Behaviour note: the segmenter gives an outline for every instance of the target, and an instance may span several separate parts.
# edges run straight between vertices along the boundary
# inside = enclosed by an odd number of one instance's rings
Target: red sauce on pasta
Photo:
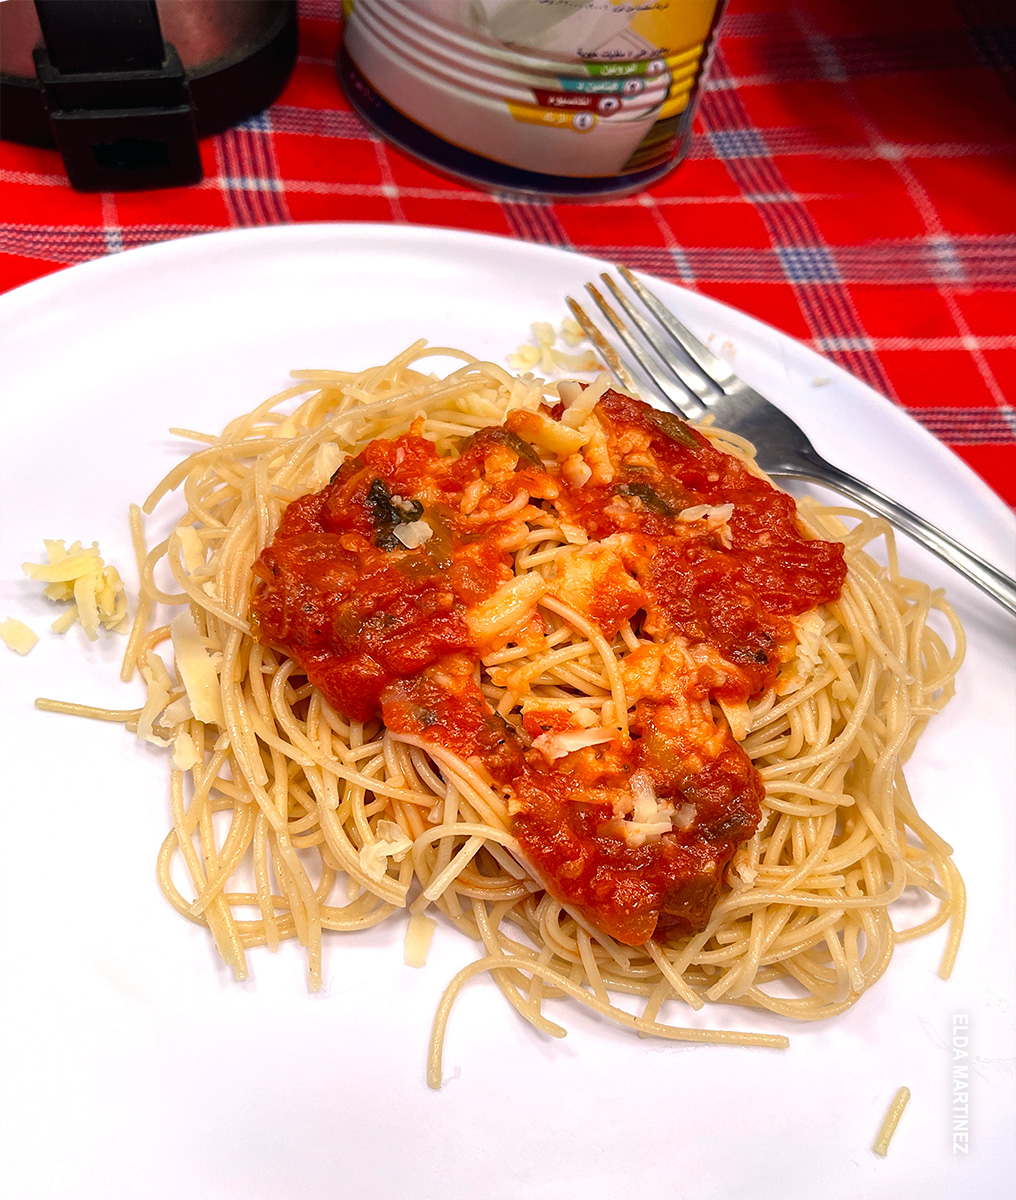
[[[481,429],[457,457],[440,457],[416,426],[401,438],[376,440],[338,470],[328,486],[289,505],[275,538],[256,563],[253,610],[260,639],[292,656],[339,713],[362,723],[380,715],[388,729],[446,747],[487,773],[507,799],[512,831],[540,883],[598,928],[634,946],[656,935],[704,928],[733,851],[757,829],[762,791],[758,774],[710,702],[738,706],[770,686],[797,646],[794,618],[839,595],[845,573],[841,545],[807,538],[799,528],[793,501],[685,424],[610,390],[595,407],[597,435],[578,452],[541,455],[524,437],[534,418],[511,413],[504,426]],[[475,679],[479,659],[506,644],[542,647],[545,624],[533,596],[514,592],[517,555],[553,525],[575,543],[559,563],[556,578],[537,585],[611,641],[624,626],[641,641],[620,665],[631,709],[628,737],[604,723],[591,739],[583,735],[581,695],[523,699],[521,723],[497,716]],[[584,719],[608,702],[598,688]]]

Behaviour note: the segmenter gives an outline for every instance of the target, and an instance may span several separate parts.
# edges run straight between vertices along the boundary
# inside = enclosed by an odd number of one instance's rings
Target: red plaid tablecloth
[[[57,153],[0,143],[0,289],[5,290],[70,264],[152,242],[232,226],[308,221],[410,222],[483,231],[590,252],[708,293],[766,320],[823,352],[901,406],[947,443],[1011,503],[1016,503],[1013,396],[1016,390],[1016,21],[1007,0],[924,0],[919,4],[866,0],[731,0],[689,156],[678,171],[640,195],[607,203],[527,203],[459,186],[415,163],[373,135],[348,108],[332,65],[340,34],[340,0],[302,0],[300,61],[281,99],[263,114],[202,144],[206,179],[192,187],[157,192],[85,195],[69,189]]]

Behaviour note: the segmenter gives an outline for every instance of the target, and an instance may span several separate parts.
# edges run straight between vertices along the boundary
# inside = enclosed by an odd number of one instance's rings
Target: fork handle
[[[907,533],[967,578],[1012,613],[1016,613],[1016,582],[991,564],[921,517],[874,488],[836,467],[812,450],[801,454],[800,461],[770,471],[772,475],[805,479],[828,486],[883,517]]]

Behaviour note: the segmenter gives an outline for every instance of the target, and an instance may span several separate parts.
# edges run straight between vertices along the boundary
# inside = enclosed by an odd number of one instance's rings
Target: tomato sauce
[[[577,456],[538,451],[514,430],[530,427],[511,413],[504,426],[479,430],[455,457],[441,457],[415,426],[402,438],[376,440],[338,470],[328,486],[289,505],[274,540],[255,564],[252,609],[259,638],[292,656],[336,709],[356,722],[380,716],[387,726],[479,761],[508,797],[512,831],[538,882],[598,928],[628,944],[705,927],[733,851],[757,829],[763,787],[750,761],[711,706],[712,699],[741,705],[770,686],[796,647],[794,618],[839,595],[845,574],[841,545],[810,539],[800,530],[793,501],[689,427],[628,397],[609,390],[594,409],[598,437]],[[475,680],[480,658],[506,642],[538,644],[544,623],[535,609],[498,641],[479,629],[478,608],[514,577],[514,561],[533,529],[557,525],[582,533],[546,587],[600,628],[609,641],[627,621],[643,643],[621,662],[630,702],[630,736],[604,732],[586,746],[572,706],[522,696],[523,712],[506,720],[495,713]]]

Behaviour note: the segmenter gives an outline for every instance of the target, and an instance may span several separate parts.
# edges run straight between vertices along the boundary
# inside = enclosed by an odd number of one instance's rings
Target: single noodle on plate
[[[948,974],[962,922],[963,889],[946,844],[917,815],[901,769],[929,719],[948,699],[963,650],[963,632],[940,594],[900,576],[889,526],[863,513],[790,498],[762,474],[741,438],[684,421],[596,381],[550,383],[420,341],[388,364],[364,371],[297,371],[298,385],[229,423],[219,437],[183,433],[202,442],[148,497],[147,514],[171,492],[183,514],[166,540],[146,548],[140,508],[131,511],[142,589],[123,669],[147,684],[145,705],[118,717],[171,754],[171,828],[158,859],[160,885],[180,914],[207,927],[223,959],[244,979],[249,949],[295,938],[305,947],[311,988],[321,985],[323,936],[404,919],[407,962],[422,963],[437,910],[482,946],[477,960],[451,980],[436,1018],[428,1078],[440,1085],[442,1033],[454,995],[477,973],[488,972],[521,1016],[555,1036],[551,1002],[566,996],[647,1035],[780,1046],[785,1037],[672,1025],[675,1010],[723,1002],[808,1020],[841,1013],[884,973],[896,943],[952,922],[942,973]],[[935,898],[934,913],[915,928],[895,929],[890,906],[910,887]],[[444,377],[428,372],[428,357],[462,362]]]

